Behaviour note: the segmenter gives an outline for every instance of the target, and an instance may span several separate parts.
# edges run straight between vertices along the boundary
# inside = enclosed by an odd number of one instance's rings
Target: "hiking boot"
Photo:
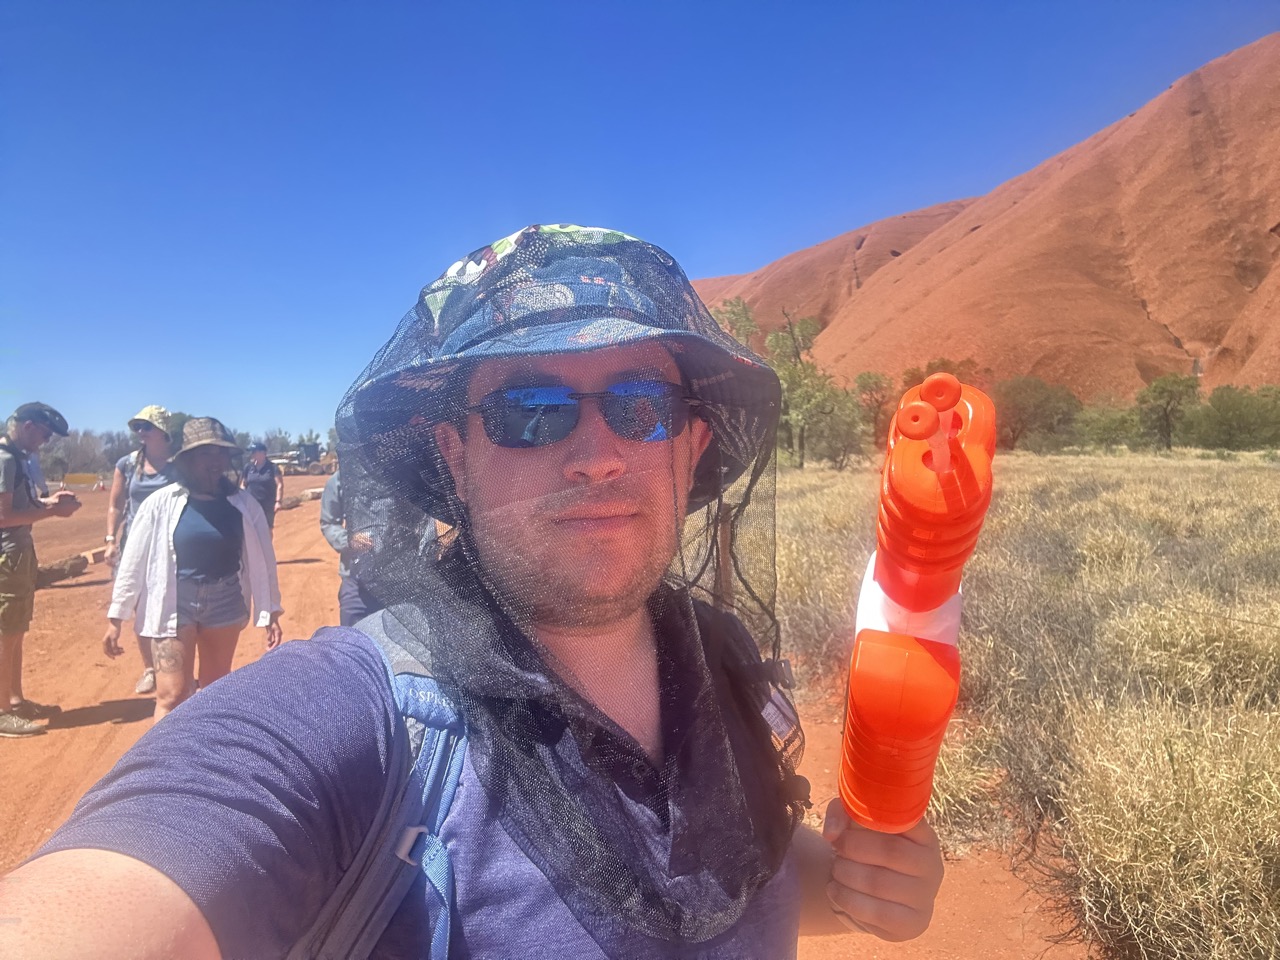
[[[0,713],[0,737],[19,738],[45,734],[44,728],[13,713]]]
[[[10,705],[10,714],[29,721],[48,719],[61,713],[62,707],[55,705],[46,705],[25,699]]]
[[[137,682],[135,686],[135,694],[142,695],[154,693],[156,689],[156,673],[154,668],[146,668]]]

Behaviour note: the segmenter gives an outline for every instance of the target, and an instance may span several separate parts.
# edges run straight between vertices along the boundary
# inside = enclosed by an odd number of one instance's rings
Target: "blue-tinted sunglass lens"
[[[487,433],[491,441],[500,446],[516,448],[543,446],[565,438],[571,433],[578,420],[578,401],[570,398],[570,388],[557,386],[514,388],[499,391],[491,408],[492,414],[484,418]]]
[[[678,388],[664,381],[630,381],[613,385],[601,400],[602,412],[610,428],[621,437],[632,441],[649,442],[663,441],[679,434],[685,425],[683,419],[676,423],[685,408],[676,396]]]
[[[578,393],[566,386],[538,386],[501,389],[487,396],[480,407],[487,437],[495,444],[509,449],[544,446],[566,438],[577,425],[582,400],[594,397],[600,404],[601,412],[609,428],[622,439],[641,442],[663,441],[679,435],[687,423],[688,412],[677,385],[663,381],[646,380],[617,383],[602,393]]]

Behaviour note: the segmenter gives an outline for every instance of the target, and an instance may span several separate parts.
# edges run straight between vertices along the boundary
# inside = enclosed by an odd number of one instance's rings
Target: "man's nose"
[[[622,450],[622,441],[610,428],[604,418],[597,401],[593,398],[581,402],[578,422],[567,440],[567,454],[564,466],[565,478],[575,484],[596,483],[617,478],[626,472],[626,463]]]

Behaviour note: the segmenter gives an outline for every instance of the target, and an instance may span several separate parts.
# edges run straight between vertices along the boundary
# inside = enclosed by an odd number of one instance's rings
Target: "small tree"
[[[794,321],[784,309],[785,327],[766,336],[765,352],[773,361],[782,386],[783,400],[782,421],[779,437],[787,441],[794,461],[802,469],[806,460],[806,433],[809,426],[827,407],[827,392],[831,387],[830,377],[820,371],[814,363],[805,356],[822,327],[816,319],[809,317]]]
[[[103,454],[109,468],[113,467],[120,459],[130,453],[136,446],[133,436],[129,431],[105,431],[100,435],[102,443]]]
[[[266,447],[269,455],[283,454],[294,448],[289,432],[281,428],[277,427],[266,430],[262,436],[261,441]]]
[[[726,301],[712,312],[719,325],[728,331],[742,344],[749,345],[751,338],[757,334],[758,328],[751,309],[742,297],[737,297]]]
[[[1001,444],[1012,451],[1027,434],[1037,434],[1043,437],[1061,437],[1067,433],[1081,409],[1081,403],[1067,388],[1049,384],[1037,377],[1019,377],[996,384],[992,391]]]
[[[1199,383],[1197,377],[1170,374],[1158,378],[1140,392],[1136,398],[1140,424],[1143,431],[1154,438],[1158,446],[1166,450],[1172,449],[1175,430],[1186,415],[1187,411],[1199,403]]]
[[[854,392],[842,389],[830,383],[822,402],[822,408],[812,422],[808,431],[814,456],[829,460],[836,470],[845,470],[852,458],[863,456],[867,430],[864,418],[864,411],[859,398]]]
[[[334,453],[337,451],[339,440],[336,427],[331,426],[328,430],[328,444],[327,453]]]
[[[976,386],[984,390],[991,380],[991,369],[980,367],[976,361],[970,358],[958,362],[945,358],[936,358],[929,361],[924,368],[912,367],[904,371],[902,379],[903,391],[922,384],[927,377],[935,373],[942,372],[950,373],[963,383]]]
[[[183,429],[188,420],[193,419],[192,415],[182,411],[173,411],[170,415],[170,425],[171,447],[174,452],[180,451],[182,444]]]
[[[1078,441],[1083,444],[1100,447],[1109,454],[1115,447],[1129,445],[1138,433],[1136,411],[1130,408],[1124,408],[1112,401],[1103,401],[1096,405],[1082,408],[1075,420],[1075,431]]]
[[[1216,388],[1204,404],[1191,407],[1187,412],[1181,432],[1191,444],[1207,448],[1235,450],[1255,449],[1272,445],[1276,435],[1276,408],[1270,394],[1255,394],[1249,389],[1227,385]]]
[[[862,421],[870,428],[872,442],[878,446],[886,444],[889,424],[893,416],[900,393],[895,387],[891,378],[886,374],[874,372],[864,372],[857,375],[854,388],[862,413]]]

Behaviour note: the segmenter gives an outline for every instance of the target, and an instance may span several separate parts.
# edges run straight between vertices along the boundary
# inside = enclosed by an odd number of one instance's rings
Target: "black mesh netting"
[[[337,423],[348,529],[370,531],[378,548],[360,559],[355,573],[415,640],[432,673],[457,701],[467,722],[470,758],[496,817],[590,930],[592,916],[620,918],[634,930],[664,940],[702,942],[729,928],[781,863],[802,808],[794,774],[804,744],[787,697],[759,656],[776,661],[780,641],[774,615],[774,435],[779,405],[778,379],[758,358],[721,331],[672,259],[660,249],[616,232],[576,227],[530,227],[461,260],[427,289],[340,404]],[[679,381],[711,438],[700,458],[689,452],[700,423],[673,438],[647,442],[611,440],[599,422],[553,444],[522,450],[486,446],[478,416],[467,416],[486,385],[582,381],[622,374],[609,365],[615,355]],[[610,624],[647,615],[654,641],[649,660],[580,644],[608,644]],[[621,534],[566,534],[580,511],[633,504]],[[661,742],[655,754],[625,730],[645,728],[647,670],[660,693]],[[463,451],[461,492],[438,439],[442,428]],[[618,696],[619,678],[638,664],[631,700]],[[600,448],[578,465],[581,432]],[[430,534],[434,517],[453,528],[437,542]]]

